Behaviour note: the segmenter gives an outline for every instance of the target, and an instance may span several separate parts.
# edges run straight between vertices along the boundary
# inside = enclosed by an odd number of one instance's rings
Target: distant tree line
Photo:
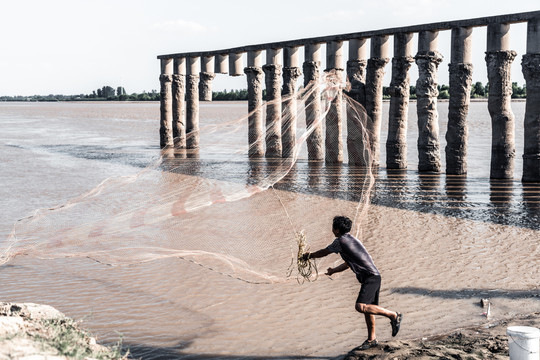
[[[0,96],[0,101],[160,101],[160,93],[155,90],[147,92],[127,94],[125,88],[120,86],[115,89],[110,86],[104,86],[89,94],[67,95],[55,95],[51,94],[47,95],[19,96]],[[244,101],[248,99],[248,93],[246,89],[230,91],[226,90],[213,92],[212,99],[218,101]],[[476,82],[471,87],[471,98],[487,98],[489,93],[489,82],[485,86],[480,82]],[[525,85],[522,87],[518,86],[517,82],[512,82],[512,98],[526,98],[526,89]],[[444,85],[438,85],[439,99],[450,99],[449,86]],[[410,85],[410,99],[416,99],[416,86]],[[390,99],[389,87],[383,86],[383,99]],[[266,90],[263,88],[263,98],[266,99]]]
[[[37,95],[27,96],[0,96],[0,101],[39,101],[37,102],[45,101],[53,102],[58,101],[160,101],[160,93],[153,89],[151,92],[147,92],[127,94],[125,88],[120,86],[115,89],[110,86],[103,86],[103,87],[95,90],[90,94],[63,95],[61,94]]]

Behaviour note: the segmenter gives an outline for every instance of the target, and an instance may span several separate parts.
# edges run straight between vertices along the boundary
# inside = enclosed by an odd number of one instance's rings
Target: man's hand
[[[305,261],[309,260],[309,259],[311,255],[309,252],[307,252],[302,255],[302,260]]]
[[[334,268],[329,267],[327,270],[328,271],[324,274],[330,276],[334,273],[335,273],[335,272]]]

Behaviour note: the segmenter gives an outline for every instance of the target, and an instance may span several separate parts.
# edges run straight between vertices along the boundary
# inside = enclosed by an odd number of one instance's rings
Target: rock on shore
[[[96,343],[96,340],[83,330],[78,327],[78,323],[71,319],[49,305],[41,305],[30,303],[14,303],[0,302],[0,360],[23,359],[37,360],[42,359],[53,360],[76,359],[123,359],[128,357],[121,354],[119,349],[111,349]]]

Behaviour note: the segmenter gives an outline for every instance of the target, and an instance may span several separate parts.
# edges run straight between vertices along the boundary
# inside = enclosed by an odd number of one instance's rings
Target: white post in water
[[[320,44],[307,44],[304,46],[305,60],[303,64],[304,80],[304,87],[312,86],[315,88],[313,92],[307,96],[305,108],[306,124],[307,128],[313,127],[313,132],[307,137],[308,160],[324,160],[324,155],[323,132],[322,123],[320,120],[321,113],[320,106],[320,92],[319,88],[320,78],[321,54]]]
[[[334,73],[332,77],[328,78],[338,89],[338,93],[332,101],[326,117],[326,133],[325,142],[326,152],[325,161],[328,163],[341,163],[343,160],[343,112],[342,105],[343,103],[341,85],[342,87],[343,57],[343,41],[332,41],[327,43],[327,66],[325,71]]]
[[[199,101],[212,101],[212,81],[215,77],[214,68],[214,56],[201,56],[201,67],[199,89]]]
[[[510,24],[490,24],[487,28],[487,42],[486,61],[487,65],[489,86],[488,103],[488,109],[491,116],[492,126],[491,165],[490,177],[494,179],[512,179],[514,171],[515,145],[515,118],[511,108],[511,96],[512,92],[511,75],[511,64],[517,55],[515,51],[509,50],[510,36],[509,32],[510,28]]]
[[[189,57],[188,61],[186,81],[186,147],[189,149],[197,149],[199,146],[199,96],[198,92],[199,68],[200,66],[199,61],[199,57]]]
[[[418,170],[422,172],[439,172],[441,168],[439,133],[437,103],[438,92],[437,83],[437,74],[438,66],[442,61],[442,56],[437,50],[438,31],[420,31],[418,39],[418,52],[415,58],[418,68],[419,76],[416,84],[417,104],[418,128],[419,133],[417,142],[419,163]]]
[[[370,137],[370,144],[372,165],[378,166],[380,159],[380,132],[382,119],[383,79],[385,73],[384,69],[389,60],[389,38],[386,34],[379,36],[375,36],[371,38],[371,51],[370,58],[368,59],[366,79],[366,110],[367,114],[371,119],[368,123],[366,130]]]
[[[282,71],[282,66],[280,62],[281,49],[266,49],[266,64],[262,67],[265,74],[267,108],[266,109],[266,157],[273,158],[282,157],[281,126],[281,89],[280,82]]]
[[[186,60],[185,58],[174,58],[174,73],[172,77],[172,91],[173,95],[172,99],[173,107],[173,124],[172,122],[173,135],[175,143],[175,147],[184,148],[186,147],[186,138],[185,115],[185,94]]]
[[[172,84],[173,60],[169,58],[161,59],[160,91],[160,144],[161,148],[173,145],[173,133],[172,128],[173,124],[172,107]]]
[[[470,93],[472,81],[472,70],[473,70],[471,49],[472,37],[472,28],[458,27],[452,29],[451,38],[451,61],[449,65],[449,85],[450,95],[448,115],[448,126],[446,134],[446,174],[459,175],[467,173],[467,146],[468,134],[467,117],[470,99]]]
[[[528,22],[527,31],[527,53],[523,56],[522,63],[522,69],[526,82],[527,95],[524,125],[524,143],[523,166],[523,174],[522,181],[529,182],[540,182],[540,80],[540,17],[539,17]]]
[[[287,158],[293,156],[296,148],[297,107],[296,96],[296,82],[301,73],[299,66],[298,55],[298,47],[285,47],[284,52],[283,83],[282,96],[283,100],[282,105],[282,157]]]
[[[386,164],[388,169],[407,169],[407,137],[408,115],[410,89],[409,70],[414,60],[412,56],[412,44],[413,33],[399,33],[394,35],[394,55],[392,61],[392,77],[389,90],[391,96],[390,101],[388,135],[386,144],[387,156]]]
[[[246,73],[248,88],[248,110],[249,114],[248,119],[248,142],[250,147],[248,151],[249,157],[262,157],[264,154],[264,145],[263,138],[264,134],[262,112],[263,99],[262,84],[263,79],[262,62],[262,55],[260,50],[254,50],[247,53],[248,61],[248,65],[244,70],[245,75]]]
[[[367,40],[362,38],[349,40],[349,55],[347,63],[347,75],[350,85],[350,91],[346,94],[361,105],[365,107],[365,92],[367,57]],[[349,112],[352,115],[353,109],[347,109],[347,140],[348,161],[350,165],[367,166],[365,155],[365,142],[363,138],[362,124],[360,119],[354,116],[348,116]]]

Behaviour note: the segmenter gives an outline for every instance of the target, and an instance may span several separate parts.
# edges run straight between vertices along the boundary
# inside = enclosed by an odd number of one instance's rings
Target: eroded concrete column
[[[516,52],[509,49],[509,36],[510,24],[492,24],[487,26],[487,43],[486,60],[487,66],[489,87],[488,102],[488,108],[492,121],[491,171],[489,176],[494,179],[509,179],[513,178],[514,169],[515,147],[515,119],[511,109],[511,96],[512,92],[511,75],[511,64],[515,58]]]
[[[523,172],[522,181],[527,182],[540,182],[540,18],[528,21],[527,32],[527,53],[523,56],[522,63],[522,69],[526,82],[527,94],[524,124],[524,143],[523,166]]]
[[[439,172],[441,168],[438,118],[437,101],[438,94],[437,83],[437,74],[438,66],[442,61],[443,57],[437,50],[437,45],[438,31],[420,31],[418,38],[418,52],[415,58],[418,68],[419,76],[416,85],[418,127],[419,131],[417,145],[419,162],[417,170],[427,172]]]
[[[245,75],[246,73],[248,88],[248,137],[249,149],[248,151],[249,157],[260,157],[264,156],[264,134],[262,113],[263,97],[263,88],[262,83],[263,79],[262,60],[262,56],[261,51],[248,51],[248,65],[244,70]]]
[[[160,144],[161,148],[173,145],[172,118],[173,120],[172,109],[172,83],[173,63],[173,59],[161,59],[160,89]]]
[[[324,155],[323,132],[322,123],[320,118],[321,114],[320,93],[319,87],[320,77],[321,53],[320,44],[307,44],[304,46],[305,60],[303,64],[304,80],[304,87],[313,86],[313,91],[309,93],[305,101],[306,129],[312,129],[311,134],[307,137],[308,160],[324,160]]]
[[[199,69],[200,65],[198,57],[189,57],[187,61],[186,90],[186,147],[189,149],[195,149],[199,147],[199,93],[198,89],[199,77]]]
[[[185,109],[185,94],[186,60],[185,58],[175,58],[173,65],[172,88],[173,118],[172,127],[175,147],[184,148],[186,144]]]
[[[266,64],[262,67],[265,74],[267,108],[266,109],[266,157],[274,158],[282,156],[281,127],[281,84],[282,66],[280,62],[281,49],[266,49]]]
[[[389,89],[391,98],[390,99],[388,134],[386,145],[387,155],[386,165],[388,169],[403,169],[407,168],[407,137],[408,113],[410,90],[409,70],[414,60],[412,56],[413,46],[413,33],[399,33],[394,35],[394,56],[392,60],[392,77]]]
[[[292,157],[296,149],[297,108],[296,93],[296,82],[301,73],[299,66],[298,53],[298,47],[288,47],[284,49],[284,65],[283,70],[282,107],[282,157]]]
[[[325,146],[326,149],[325,158],[326,163],[341,163],[343,160],[343,103],[341,85],[342,81],[343,63],[343,41],[333,41],[327,43],[326,49],[327,51],[327,65],[325,72],[331,72],[334,74],[329,79],[335,86],[339,88],[338,94],[333,98],[326,116],[326,123]]]
[[[346,94],[361,105],[365,107],[365,91],[367,56],[367,39],[353,39],[349,41],[349,55],[347,63],[347,78],[350,85],[350,90]],[[362,118],[363,112],[359,109],[353,109],[354,105],[347,104],[347,148],[349,164],[363,166],[367,165],[367,156],[365,145],[365,140],[363,137],[363,127],[366,125]]]
[[[448,126],[446,134],[446,173],[453,175],[467,174],[467,162],[468,130],[467,119],[470,97],[473,70],[471,49],[472,37],[472,28],[457,27],[452,29],[451,38],[451,61],[449,65],[449,89],[450,95],[448,115]]]
[[[199,87],[199,101],[212,101],[212,81],[215,77],[214,68],[214,56],[201,56],[201,67]]]
[[[369,137],[371,152],[371,156],[372,165],[378,166],[380,159],[380,133],[382,117],[383,83],[383,79],[385,72],[384,68],[389,61],[388,55],[389,41],[389,37],[385,35],[383,36],[375,36],[371,38],[371,51],[367,66],[366,83],[366,110],[367,114],[372,120],[367,122],[367,130]]]

